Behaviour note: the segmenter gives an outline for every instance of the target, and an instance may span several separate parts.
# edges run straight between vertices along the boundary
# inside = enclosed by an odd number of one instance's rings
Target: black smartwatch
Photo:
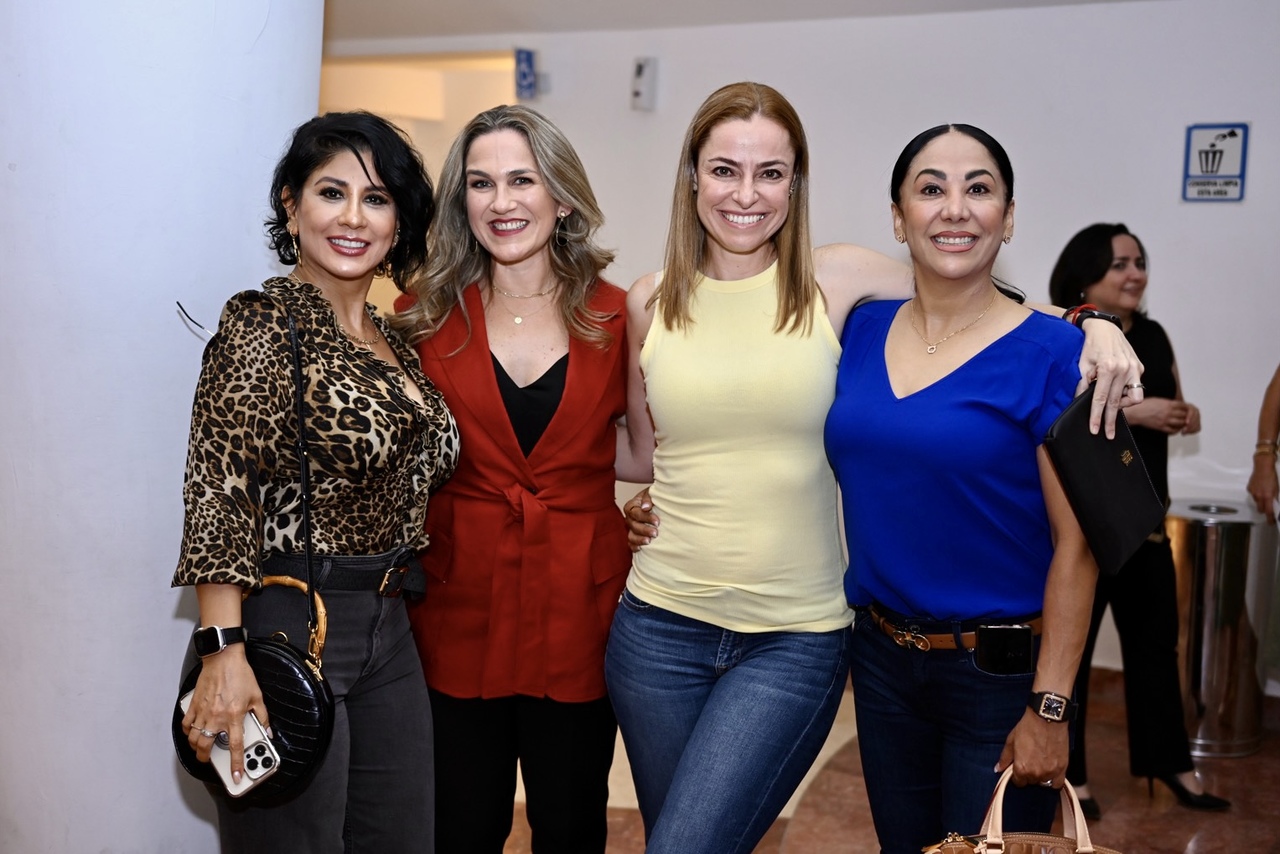
[[[1055,723],[1071,722],[1076,716],[1077,705],[1067,697],[1050,692],[1032,692],[1027,705],[1044,720]]]
[[[1091,318],[1096,318],[1106,320],[1112,322],[1119,328],[1123,329],[1122,322],[1118,316],[1110,314],[1091,308],[1079,308],[1075,313],[1072,319],[1073,324],[1078,328],[1083,329],[1084,321]]]
[[[219,653],[229,645],[246,642],[248,638],[248,632],[243,626],[229,627],[210,626],[196,629],[193,635],[193,643],[196,654],[203,658]]]

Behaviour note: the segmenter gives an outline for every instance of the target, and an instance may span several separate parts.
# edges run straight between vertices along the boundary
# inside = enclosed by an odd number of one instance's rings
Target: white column
[[[262,235],[270,175],[290,129],[316,112],[323,22],[323,0],[121,0],[5,2],[0,15],[0,441],[0,850],[18,852],[214,852],[217,848],[210,799],[175,763],[168,729],[181,658],[196,612],[193,592],[169,590],[180,537],[182,481],[190,403],[204,343],[178,321],[175,299],[212,328],[224,299],[278,271]]]

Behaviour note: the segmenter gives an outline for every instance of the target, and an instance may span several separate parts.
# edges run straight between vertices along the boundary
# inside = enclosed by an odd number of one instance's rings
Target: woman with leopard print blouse
[[[282,263],[296,265],[290,275],[233,297],[224,309],[218,333],[208,344],[195,397],[184,494],[186,513],[181,559],[172,583],[196,586],[202,627],[244,628],[254,637],[282,630],[291,638],[306,638],[307,597],[288,587],[261,587],[263,573],[302,576],[297,424],[288,315],[297,322],[302,349],[311,486],[310,516],[315,563],[329,618],[323,669],[336,698],[334,739],[316,776],[288,801],[265,808],[216,796],[223,851],[432,852],[434,796],[430,704],[402,598],[379,594],[383,577],[427,544],[424,525],[428,494],[452,473],[458,454],[458,430],[440,395],[419,369],[417,354],[364,302],[376,271],[403,282],[426,264],[425,233],[434,210],[432,187],[416,152],[397,128],[368,112],[319,116],[298,128],[274,175],[268,232]],[[216,733],[228,733],[233,774],[242,774],[242,720],[251,709],[266,726],[271,720],[240,642],[206,655],[184,725],[199,759],[208,760]],[[412,573],[405,573],[404,589],[413,589]]]

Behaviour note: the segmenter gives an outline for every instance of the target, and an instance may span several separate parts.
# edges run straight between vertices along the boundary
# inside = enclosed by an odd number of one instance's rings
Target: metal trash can
[[[1210,500],[1185,500],[1172,503],[1166,524],[1176,568],[1179,612],[1179,659],[1184,708],[1192,755],[1202,757],[1239,757],[1260,749],[1265,678],[1262,653],[1268,629],[1272,590],[1280,560],[1276,527],[1265,524],[1244,503]]]

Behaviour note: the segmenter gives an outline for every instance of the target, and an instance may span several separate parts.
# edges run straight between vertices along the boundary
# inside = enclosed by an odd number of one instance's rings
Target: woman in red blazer
[[[598,278],[613,256],[593,243],[603,219],[577,155],[563,134],[536,111],[512,105],[481,113],[458,135],[444,164],[428,269],[399,303],[396,322],[420,352],[423,370],[442,392],[459,425],[463,447],[457,472],[433,498],[427,521],[430,545],[423,558],[429,582],[425,600],[410,612],[430,691],[435,730],[438,851],[500,853],[511,828],[517,759],[520,763],[535,851],[604,852],[608,777],[617,729],[602,675],[608,629],[630,565],[625,528],[614,498],[615,470],[625,480],[648,481],[652,454],[635,459],[616,423],[625,411],[625,292]]]

